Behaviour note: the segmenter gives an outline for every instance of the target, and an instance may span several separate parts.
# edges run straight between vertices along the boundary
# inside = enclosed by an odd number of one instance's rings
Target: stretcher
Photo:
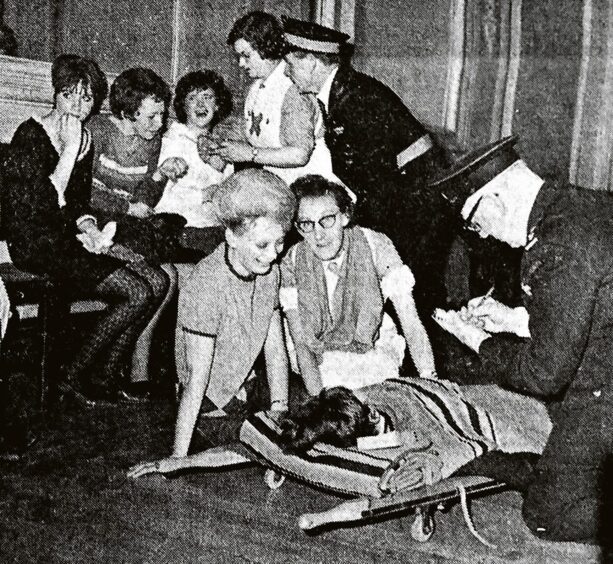
[[[389,458],[382,457],[375,451],[359,451],[355,448],[343,449],[318,443],[305,454],[297,455],[284,453],[280,445],[280,432],[277,416],[271,412],[262,412],[251,417],[241,426],[240,439],[252,459],[266,467],[264,479],[267,486],[272,489],[280,488],[287,477],[354,498],[328,510],[317,513],[307,513],[300,516],[298,523],[301,530],[310,531],[338,523],[356,522],[412,514],[411,536],[415,541],[426,542],[431,538],[435,530],[435,512],[448,510],[453,504],[460,503],[464,518],[472,534],[483,544],[492,547],[490,543],[481,537],[474,528],[470,517],[468,503],[471,498],[493,494],[506,488],[504,484],[488,478],[476,476],[452,477],[430,485],[388,493],[380,488],[381,479],[391,471]]]

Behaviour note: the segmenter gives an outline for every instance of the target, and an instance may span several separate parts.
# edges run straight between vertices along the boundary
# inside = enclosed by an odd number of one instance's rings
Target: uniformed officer
[[[523,508],[524,520],[535,534],[551,540],[604,540],[610,502],[606,484],[607,471],[613,440],[613,199],[608,193],[568,188],[554,189],[528,168],[515,149],[517,137],[510,137],[473,152],[431,183],[460,212],[468,227],[483,237],[491,236],[523,251],[521,270],[523,305],[512,309],[485,295],[472,300],[464,313],[492,334],[490,338],[475,337],[459,328],[451,332],[480,355],[482,378],[540,398],[552,405],[553,430],[545,450],[528,481]]]

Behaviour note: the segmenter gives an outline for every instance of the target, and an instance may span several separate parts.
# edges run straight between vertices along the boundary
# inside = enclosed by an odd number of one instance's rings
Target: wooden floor
[[[263,469],[254,466],[225,472],[195,472],[170,479],[149,476],[133,482],[125,478],[125,470],[133,463],[169,452],[175,410],[167,399],[137,407],[127,406],[89,410],[63,405],[49,416],[46,430],[21,460],[0,462],[0,562],[110,562],[114,563],[253,562],[370,562],[436,562],[488,563],[505,562],[531,563],[601,562],[598,550],[587,545],[542,543],[530,535],[519,517],[519,495],[509,492],[472,502],[474,524],[483,536],[500,547],[495,550],[484,547],[469,534],[458,507],[437,517],[437,531],[429,543],[418,544],[409,537],[410,517],[320,532],[316,535],[306,535],[296,527],[300,513],[332,507],[340,498],[288,480],[280,490],[270,492],[262,481]]]

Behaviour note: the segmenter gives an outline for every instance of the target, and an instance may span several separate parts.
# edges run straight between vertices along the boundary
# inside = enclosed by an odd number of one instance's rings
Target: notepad
[[[458,311],[452,310],[447,311],[437,308],[432,315],[433,319],[445,330],[452,334],[462,342],[472,348],[470,344],[475,342],[475,340],[481,341],[489,337],[491,334],[480,327],[476,324],[476,320],[474,320],[469,317],[463,318]]]

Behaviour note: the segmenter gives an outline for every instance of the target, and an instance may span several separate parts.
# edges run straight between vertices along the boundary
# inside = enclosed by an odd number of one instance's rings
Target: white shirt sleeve
[[[381,289],[384,299],[393,299],[399,296],[412,293],[415,282],[414,276],[408,266],[402,264],[402,266],[391,271],[381,280]]]
[[[404,265],[398,253],[391,240],[385,235],[367,228],[361,228],[363,231],[371,250],[376,271],[379,278],[382,292],[384,299],[388,299],[403,294],[411,293],[415,284],[414,276],[408,266]]]

